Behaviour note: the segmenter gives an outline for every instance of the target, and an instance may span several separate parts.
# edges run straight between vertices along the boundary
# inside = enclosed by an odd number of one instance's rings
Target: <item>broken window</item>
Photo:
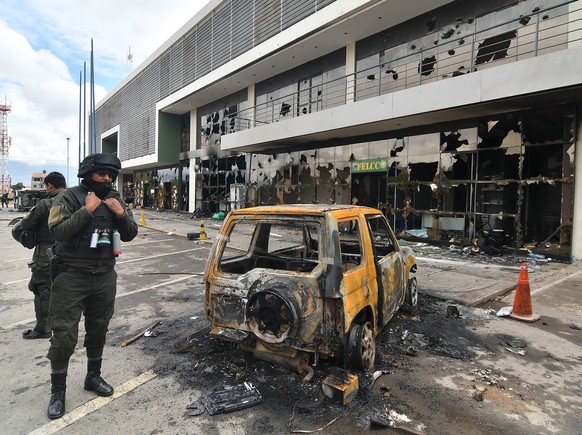
[[[359,266],[362,262],[362,257],[361,247],[363,243],[361,237],[357,220],[353,219],[338,222],[338,226],[340,243],[340,250],[342,265],[344,272],[347,272]]]
[[[383,217],[378,215],[378,216],[368,216],[368,222],[373,239],[374,251],[375,256],[378,260],[395,251],[395,245],[392,233],[385,220]]]
[[[272,269],[308,273],[313,271],[319,264],[319,248],[320,226],[319,222],[271,221],[252,221],[242,220],[235,223],[229,235],[219,263],[219,270],[224,273],[243,274],[257,268]]]

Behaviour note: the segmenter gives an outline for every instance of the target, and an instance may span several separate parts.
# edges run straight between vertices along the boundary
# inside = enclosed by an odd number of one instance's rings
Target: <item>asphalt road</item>
[[[50,365],[46,357],[49,340],[24,340],[20,333],[34,325],[32,294],[27,287],[30,274],[27,265],[32,253],[12,239],[7,219],[23,214],[3,212],[0,216],[0,262],[1,266],[0,303],[0,345],[2,349],[0,360],[0,371],[2,395],[8,403],[0,408],[1,432],[6,434],[49,433],[62,429],[62,433],[101,433],[112,429],[114,433],[148,433],[157,428],[171,428],[171,418],[160,421],[160,413],[175,412],[177,417],[184,413],[184,404],[192,402],[192,391],[184,391],[167,378],[161,379],[150,372],[155,356],[143,354],[142,345],[145,340],[163,341],[164,321],[184,316],[201,317],[203,292],[201,277],[209,247],[151,230],[141,229],[135,240],[122,246],[123,252],[119,258],[117,269],[119,274],[116,313],[112,320],[104,357],[103,376],[117,390],[113,398],[95,399],[95,394],[83,390],[83,382],[86,365],[85,353],[82,344],[83,332],[77,349],[71,360],[68,378],[66,403],[68,413],[64,418],[50,423],[45,414],[50,394]],[[163,322],[156,330],[163,332],[156,337],[144,338],[123,348],[121,343],[160,320]]]
[[[32,253],[11,239],[8,219],[22,214],[0,210],[0,296],[0,391],[6,403],[0,409],[1,433],[14,434],[90,434],[107,432],[112,434],[285,433],[295,430],[316,430],[333,421],[323,433],[346,434],[369,432],[372,420],[390,421],[408,432],[439,433],[582,433],[582,325],[575,283],[557,280],[554,298],[543,292],[532,295],[544,317],[532,325],[496,317],[494,312],[509,301],[498,299],[479,309],[456,303],[460,317],[446,315],[451,303],[421,295],[420,308],[412,313],[399,313],[378,338],[377,377],[359,372],[360,394],[347,407],[324,400],[315,400],[322,379],[334,368],[330,363],[321,362],[312,381],[301,385],[301,375],[251,358],[242,352],[208,338],[204,331],[202,274],[211,242],[199,242],[143,227],[134,241],[123,245],[117,268],[119,276],[117,301],[104,356],[103,376],[117,390],[111,398],[99,398],[82,388],[86,365],[82,339],[71,361],[67,387],[67,415],[52,422],[45,416],[50,393],[50,366],[46,356],[48,340],[23,340],[20,332],[31,327],[34,320],[32,295],[27,288],[29,273],[26,264]],[[265,398],[259,406],[227,414],[190,416],[188,406],[221,386],[239,384],[245,381],[254,383]],[[123,348],[122,342],[161,320],[154,337],[144,337]],[[475,281],[468,273],[466,286]],[[556,297],[569,303],[561,307]]]

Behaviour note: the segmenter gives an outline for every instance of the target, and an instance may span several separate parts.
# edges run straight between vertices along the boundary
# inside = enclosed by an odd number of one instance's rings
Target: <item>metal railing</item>
[[[461,37],[454,38],[438,33],[433,34],[437,39],[430,48],[422,49],[413,54],[388,59],[391,51],[386,49],[384,62],[328,82],[292,93],[240,111],[235,115],[233,128],[235,132],[273,123],[319,111],[425,84],[453,78],[457,76],[570,48],[575,45],[582,45],[582,7],[571,8],[576,0],[554,7],[536,11],[486,29],[470,32]]]

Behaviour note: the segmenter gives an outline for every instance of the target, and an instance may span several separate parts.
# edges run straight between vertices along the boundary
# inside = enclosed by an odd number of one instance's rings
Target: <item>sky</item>
[[[7,131],[12,143],[9,149],[9,163],[4,170],[10,174],[12,186],[20,181],[26,186],[30,185],[32,173],[57,170],[68,178],[69,185],[76,185],[79,157],[79,80],[85,61],[87,82],[87,108],[89,104],[89,82],[91,43],[93,38],[95,97],[97,103],[155,51],[201,9],[210,0],[49,0],[0,0],[0,104],[10,106],[11,110],[7,117]]]

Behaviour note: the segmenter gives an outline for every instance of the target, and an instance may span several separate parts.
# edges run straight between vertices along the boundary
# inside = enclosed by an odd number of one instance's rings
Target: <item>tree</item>
[[[22,182],[18,182],[17,184],[11,186],[12,189],[15,190],[20,190],[24,188],[25,187],[23,183]]]

